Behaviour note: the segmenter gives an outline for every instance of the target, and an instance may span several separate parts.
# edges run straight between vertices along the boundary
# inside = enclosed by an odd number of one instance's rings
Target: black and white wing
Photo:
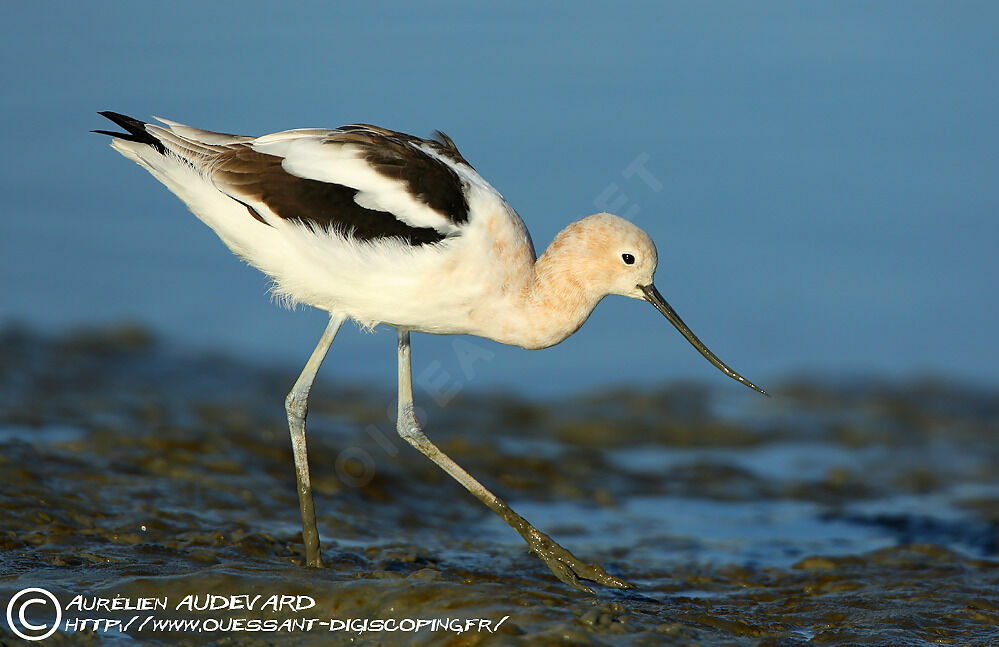
[[[459,234],[469,219],[468,178],[480,179],[448,137],[438,132],[438,140],[426,140],[369,125],[351,125],[332,130],[312,129],[291,130],[255,138],[207,131],[160,119],[166,126],[147,124],[116,113],[101,113],[125,129],[125,133],[102,132],[119,138],[152,146],[159,152],[181,158],[203,174],[219,191],[246,206],[250,216],[265,224],[275,224],[280,220],[293,220],[310,227],[365,241],[396,237],[414,245],[434,244]]]

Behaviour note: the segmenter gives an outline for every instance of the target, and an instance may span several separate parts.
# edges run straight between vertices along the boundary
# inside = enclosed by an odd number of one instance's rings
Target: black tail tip
[[[125,140],[150,145],[161,154],[166,151],[161,142],[146,131],[146,123],[123,114],[111,111],[99,111],[98,114],[108,119],[126,131],[119,132],[104,130],[93,130],[94,133],[106,135]]]

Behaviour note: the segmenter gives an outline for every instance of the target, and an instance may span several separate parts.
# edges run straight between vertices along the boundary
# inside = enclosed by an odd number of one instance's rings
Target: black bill
[[[653,283],[647,286],[637,286],[644,292],[647,301],[656,307],[703,356],[716,367],[731,378],[764,395],[769,395],[766,391],[747,380],[724,363],[707,348],[688,327],[665,300],[655,287]]]

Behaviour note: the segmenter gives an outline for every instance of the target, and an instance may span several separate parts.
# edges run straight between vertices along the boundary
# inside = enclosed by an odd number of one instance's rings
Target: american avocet
[[[605,213],[589,216],[564,228],[539,259],[519,214],[466,161],[450,138],[438,131],[432,141],[369,125],[349,125],[334,129],[297,129],[256,137],[217,133],[158,118],[163,126],[145,123],[114,112],[101,112],[126,132],[94,131],[113,136],[112,147],[150,172],[189,207],[233,252],[272,278],[276,294],[286,302],[312,305],[331,313],[327,328],[286,400],[308,565],[322,565],[309,473],[305,427],[308,395],[320,365],[341,325],[348,318],[367,328],[384,322],[398,329],[398,433],[512,526],[560,580],[578,589],[593,592],[578,579],[625,589],[631,585],[595,564],[584,563],[524,519],[432,444],[414,416],[409,332],[475,335],[534,350],[558,344],[576,331],[605,296],[616,294],[651,302],[716,368],[745,385],[766,394],[713,355],[668,305],[653,284],[658,252],[648,235],[627,220]]]

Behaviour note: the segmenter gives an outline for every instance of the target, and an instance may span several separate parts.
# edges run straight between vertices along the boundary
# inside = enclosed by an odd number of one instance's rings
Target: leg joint
[[[416,445],[425,441],[426,437],[422,431],[416,418],[412,404],[405,406],[400,410],[397,425],[398,435],[411,444]]]
[[[308,412],[308,401],[307,397],[301,397],[299,393],[293,390],[287,396],[285,402],[286,411],[289,417],[300,420],[304,420]]]

